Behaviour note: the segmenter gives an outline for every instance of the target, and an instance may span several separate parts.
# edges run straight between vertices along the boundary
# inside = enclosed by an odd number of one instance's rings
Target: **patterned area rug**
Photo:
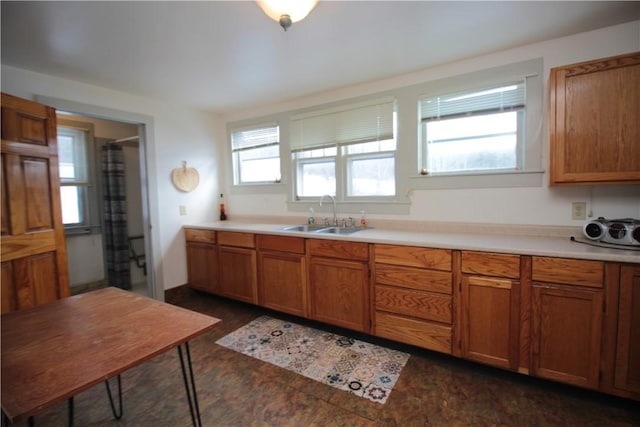
[[[217,344],[255,358],[292,371],[309,378],[379,403],[384,403],[389,396],[402,370],[409,358],[408,354],[350,338],[280,320],[266,316],[262,316],[228,335],[218,340]]]

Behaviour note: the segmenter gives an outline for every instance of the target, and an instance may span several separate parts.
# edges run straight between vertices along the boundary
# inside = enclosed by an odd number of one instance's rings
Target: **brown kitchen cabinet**
[[[258,277],[258,301],[259,305],[282,312],[304,317],[308,316],[307,301],[307,279],[305,249],[305,238],[283,236],[263,235],[257,235]]]
[[[601,362],[604,291],[604,263],[599,261],[578,260],[541,257],[532,257],[532,270],[533,292],[531,340],[531,375],[592,389],[599,389],[599,375]]]
[[[193,229],[186,228],[185,233],[187,256],[188,285],[192,288],[211,293],[218,293],[218,278],[219,274],[218,259],[218,249],[216,243],[216,232],[213,230]]]
[[[219,285],[219,294],[225,296],[242,301],[250,303],[257,304],[258,300],[257,277],[257,261],[255,245],[255,235],[251,233],[222,231],[218,231],[217,236],[219,255],[220,270]]]
[[[448,354],[452,353],[453,307],[452,296],[452,254],[451,250],[380,244],[374,244],[374,318],[373,331],[374,335]]]
[[[368,263],[369,255],[369,245],[365,243],[317,239],[306,239],[309,273],[309,317],[316,320],[354,330],[368,333],[370,329],[370,314],[369,271]]]
[[[517,370],[519,361],[520,335],[520,288],[521,260],[519,255],[462,251],[461,256],[460,298],[461,302],[460,321],[461,337],[461,356],[467,359],[507,369]]]
[[[553,68],[550,76],[550,186],[571,185],[640,184],[640,77],[640,52]]]
[[[623,265],[621,269],[620,278],[617,331],[617,337],[615,349],[614,392],[622,396],[640,399],[640,266],[630,265]]]

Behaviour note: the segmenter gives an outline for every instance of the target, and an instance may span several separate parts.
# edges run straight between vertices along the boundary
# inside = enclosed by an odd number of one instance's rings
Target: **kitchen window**
[[[524,138],[525,96],[525,81],[517,81],[504,84],[430,97],[420,100],[422,139],[421,174],[461,174],[469,172],[496,171],[514,171],[522,169]]]
[[[281,178],[280,155],[280,139],[279,126],[275,124],[268,124],[233,130],[231,134],[231,142],[233,162],[234,184],[255,184],[280,182]]]
[[[339,201],[392,198],[396,195],[396,179],[395,162],[396,150],[394,104],[393,99],[385,99],[299,115],[291,118],[291,152],[296,200],[318,197],[327,194],[335,196]]]
[[[87,231],[86,229],[91,223],[90,195],[94,188],[90,178],[92,174],[91,166],[91,148],[89,144],[92,139],[90,130],[82,127],[66,126],[58,126],[57,131],[61,203],[63,224],[67,230],[78,230]]]

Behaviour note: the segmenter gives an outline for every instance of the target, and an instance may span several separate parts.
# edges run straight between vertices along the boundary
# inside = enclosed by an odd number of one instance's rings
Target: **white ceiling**
[[[640,2],[626,1],[530,1],[469,2],[401,1],[321,1],[306,19],[293,25],[286,33],[252,1],[104,2],[34,2],[1,0],[2,64],[223,113],[273,103],[354,84],[393,76],[495,51],[640,19]]]

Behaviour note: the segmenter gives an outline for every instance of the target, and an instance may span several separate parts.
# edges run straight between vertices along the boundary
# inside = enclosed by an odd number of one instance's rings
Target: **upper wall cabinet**
[[[580,185],[636,184],[640,182],[640,51],[629,54],[555,68],[550,71],[550,186]]]

